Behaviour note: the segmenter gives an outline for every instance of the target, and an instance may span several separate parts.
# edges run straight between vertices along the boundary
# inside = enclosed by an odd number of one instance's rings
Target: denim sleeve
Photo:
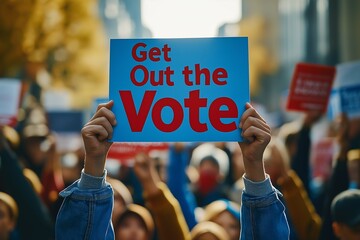
[[[242,196],[241,217],[241,240],[261,240],[274,239],[281,240],[289,239],[289,228],[285,213],[285,208],[279,198],[282,194],[272,186],[272,185],[268,175],[267,178],[262,182],[253,182],[243,177],[244,179],[245,188]]]
[[[106,170],[102,177],[94,177],[83,172],[82,171],[81,178],[61,192],[60,195],[65,198],[57,216],[55,234],[57,240],[78,239],[94,240],[103,239],[114,239],[114,232],[111,221],[111,217],[113,206],[113,192],[111,186],[105,181],[106,177]]]

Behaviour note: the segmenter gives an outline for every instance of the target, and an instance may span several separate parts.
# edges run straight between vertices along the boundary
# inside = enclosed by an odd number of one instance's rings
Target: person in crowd
[[[213,222],[219,225],[224,228],[228,235],[229,235],[227,239],[232,240],[239,240],[241,227],[240,220],[240,207],[238,204],[225,199],[221,199],[223,200],[218,200],[213,202],[206,206],[204,210],[204,214],[203,218],[200,223],[204,221],[208,221]]]
[[[222,150],[217,147],[212,143],[203,143],[197,146],[192,150],[193,146],[191,144],[175,143],[170,149],[168,171],[168,176],[167,183],[171,191],[179,202],[189,228],[191,229],[197,224],[201,217],[196,215],[201,214],[201,209],[214,201],[228,198],[226,190],[223,181],[229,169],[229,162],[228,155]]]
[[[336,157],[332,173],[326,187],[326,193],[323,213],[322,214],[323,223],[321,229],[320,240],[331,240],[336,239],[336,237],[332,227],[332,223],[331,204],[333,200],[336,196],[342,192],[351,188],[359,188],[359,186],[355,186],[351,184],[351,180],[350,175],[353,176],[353,175],[349,173],[349,166],[348,164],[349,160],[348,155],[350,150],[360,149],[360,118],[355,118],[349,119],[346,114],[341,114],[335,121],[336,126],[337,130],[337,136],[336,136],[339,148],[338,153]]]
[[[335,234],[340,240],[356,240],[360,239],[360,189],[350,189],[342,192],[336,196],[332,202],[331,207],[331,212],[333,220],[332,226]]]
[[[20,137],[17,131],[13,128],[9,126],[5,125],[6,126],[2,126],[2,132],[4,139],[9,147],[9,151],[16,152],[19,150],[20,141]],[[38,177],[35,173],[35,172],[28,168],[23,167],[25,168],[22,168],[23,174],[37,194],[41,195],[42,189],[42,185],[39,178]],[[0,184],[0,190],[2,187],[0,182]]]
[[[80,179],[60,193],[65,198],[62,207],[59,212],[56,223],[56,239],[66,239],[70,238],[77,239],[114,239],[114,233],[111,222],[113,199],[112,187],[105,181],[106,173],[105,167],[106,155],[112,143],[107,140],[112,138],[113,128],[116,123],[115,116],[111,110],[113,101],[99,105],[95,114],[83,128],[82,133],[86,154],[84,167]],[[279,192],[272,186],[269,178],[264,169],[263,154],[265,148],[271,139],[270,128],[263,119],[250,104],[246,104],[246,110],[241,117],[240,126],[242,130],[242,135],[245,141],[239,143],[243,156],[245,171],[244,181],[245,187],[242,197],[241,220],[241,239],[267,239],[269,235],[276,239],[289,239],[289,230],[285,214],[285,209],[279,198]],[[80,220],[74,222],[74,218]]]
[[[42,106],[38,104],[34,104],[27,110],[28,112],[20,130],[20,140],[21,138],[19,155],[25,167],[30,169],[36,173],[42,184],[42,190],[41,195],[42,199],[50,210],[51,210],[54,220],[59,207],[57,203],[58,198],[58,194],[64,187],[64,183],[60,165],[60,159],[56,149],[56,144],[55,137],[50,130],[45,111]]]
[[[311,196],[310,185],[311,174],[310,167],[311,138],[311,130],[314,124],[322,117],[323,113],[316,111],[310,111],[305,114],[303,119],[297,130],[292,123],[283,125],[280,129],[279,135],[284,135],[280,132],[288,132],[288,134],[284,137],[289,154],[290,158],[290,166],[296,173],[299,177],[302,182],[305,189],[308,195]],[[289,128],[295,128],[295,131],[288,131],[284,129]]]
[[[146,154],[138,154],[135,158],[134,171],[142,186],[145,204],[152,214],[157,228],[158,240],[165,240],[169,239],[178,240],[190,239],[190,233],[178,202],[172,194],[165,183],[161,181],[158,172],[156,171],[154,161]]]
[[[348,151],[347,156],[348,162],[349,182],[349,188],[352,189],[359,189],[360,187],[360,148],[358,149],[352,149]]]
[[[40,197],[23,173],[23,168],[20,163],[20,161],[13,150],[11,149],[5,136],[4,137],[3,127],[0,127],[0,190],[7,193],[16,201],[19,211],[17,223],[17,231],[20,239],[42,239],[46,240],[53,239],[54,235],[54,226],[49,212],[46,206],[42,201]]]
[[[126,208],[123,213],[121,213],[114,223],[115,240],[151,240],[153,236],[154,232],[154,222],[152,217],[149,211],[145,208],[140,205],[134,204],[129,204]]]
[[[228,156],[225,151],[224,151],[210,143],[203,143],[194,149],[192,153],[191,162],[197,169],[198,177],[197,181],[193,183],[194,187],[193,191],[197,202],[197,206],[202,207],[207,205],[216,200],[227,198],[226,188],[224,184],[224,179],[227,175],[229,170],[229,160]]]
[[[236,162],[234,161],[233,160],[233,153],[231,149],[231,144],[227,144],[226,142],[216,142],[214,143],[216,147],[222,150],[227,154],[228,166],[228,170],[226,174],[224,176],[224,181],[223,183],[227,190],[228,191],[230,191],[230,189],[239,178],[243,175],[239,175],[238,172],[238,167]]]
[[[11,196],[6,193],[2,192],[0,192],[0,239],[3,240],[7,240],[16,239],[11,237],[11,235],[15,229],[17,221],[18,213],[18,209],[17,205],[15,201]]]
[[[192,230],[191,233],[191,239],[194,240],[229,240],[230,238],[226,230],[219,225],[213,222],[207,221],[203,221],[195,226]]]
[[[115,223],[122,213],[126,211],[128,206],[133,203],[133,199],[130,192],[126,186],[120,181],[114,178],[112,178],[108,177],[107,180],[112,187],[113,188],[114,196],[114,205],[112,215],[112,221],[115,227]]]
[[[301,180],[294,170],[290,169],[290,159],[285,144],[277,137],[273,136],[264,153],[264,159],[266,172],[270,175],[270,178],[275,186],[283,193],[283,201],[286,207],[287,211],[286,211],[290,226],[290,239],[306,240],[311,239],[317,240],[319,236],[322,222],[320,217],[316,212],[314,207],[307,193]]]
[[[197,181],[189,178],[197,178],[197,172],[192,168],[188,168],[190,159],[192,146],[190,144],[178,142],[170,145],[169,152],[169,156],[167,184],[171,192],[175,197],[178,201],[180,205],[187,224],[190,230],[198,223],[197,219],[195,215],[195,211],[197,207],[196,199],[190,187],[192,182],[196,182]],[[189,174],[189,169],[194,170]],[[196,177],[191,177],[194,175]]]

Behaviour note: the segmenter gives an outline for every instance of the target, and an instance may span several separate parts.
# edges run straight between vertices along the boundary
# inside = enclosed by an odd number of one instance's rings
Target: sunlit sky
[[[143,24],[150,29],[154,37],[174,38],[181,37],[209,37],[216,36],[218,29],[222,24],[234,22],[240,20],[241,14],[241,0],[142,0],[141,12]]]

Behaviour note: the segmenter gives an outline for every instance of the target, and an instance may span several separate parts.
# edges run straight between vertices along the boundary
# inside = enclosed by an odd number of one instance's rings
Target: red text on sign
[[[195,81],[195,86],[196,85],[201,85],[201,77],[203,76],[205,80],[205,85],[210,85],[210,76],[211,74],[209,69],[207,68],[202,68],[201,69],[200,64],[195,64],[195,70],[192,70],[188,67],[190,66],[185,66],[182,72],[183,76],[184,76],[185,84],[188,86],[193,86]],[[228,76],[227,71],[223,68],[218,68],[216,69],[215,69],[211,76],[213,81],[216,85],[225,85],[227,84],[226,79]],[[193,74],[194,71],[195,71],[195,80],[192,78]]]
[[[174,86],[174,82],[171,80],[171,76],[175,73],[174,72],[168,65],[165,70],[161,70],[157,72],[153,70],[148,70],[145,66],[141,65],[137,65],[131,70],[130,74],[130,78],[132,82],[135,86],[144,86],[150,79],[150,84],[153,86],[160,86],[164,85],[164,79],[168,86]]]
[[[184,111],[182,105],[176,99],[170,98],[163,98],[158,100],[153,104],[155,96],[157,91],[146,91],[137,112],[131,91],[125,90],[120,90],[119,92],[128,120],[130,127],[133,132],[141,132],[148,116],[152,105],[153,105],[151,116],[154,124],[157,129],[164,132],[172,132],[178,129],[184,121]],[[236,119],[238,115],[238,111],[236,103],[232,99],[225,97],[221,97],[214,100],[210,105],[208,115],[211,125],[217,130],[223,132],[230,132],[237,129],[237,125],[235,121],[228,123],[224,123],[221,119],[228,118]],[[194,90],[189,92],[189,97],[184,99],[184,104],[185,108],[188,108],[190,125],[193,130],[197,132],[204,132],[208,130],[207,123],[200,123],[200,108],[206,108],[208,105],[208,99],[200,97],[200,90]],[[173,114],[173,118],[171,122],[167,123],[163,121],[161,114],[162,110],[166,107],[172,108]]]
[[[148,50],[146,49],[147,45],[144,43],[136,43],[132,49],[132,55],[133,59],[139,62],[143,62],[149,58],[151,61],[158,62],[161,60],[161,55],[163,55],[163,59],[167,62],[171,62],[171,58],[169,56],[169,52],[171,51],[171,47],[170,49],[166,43],[161,49],[157,47],[153,47]]]

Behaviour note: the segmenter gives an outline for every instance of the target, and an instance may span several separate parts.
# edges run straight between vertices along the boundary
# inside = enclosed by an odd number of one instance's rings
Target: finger
[[[146,157],[145,153],[140,153],[136,155],[135,158],[135,162],[140,165],[143,165],[147,163],[147,155]]]
[[[266,122],[256,110],[248,103],[246,105],[246,109],[244,113],[243,113],[241,118],[240,121],[240,126],[241,128],[243,124],[246,119],[251,116],[259,119],[265,123],[266,123]]]
[[[99,117],[92,120],[85,125],[100,125],[104,127],[111,137],[113,132],[113,127],[109,121],[106,117],[102,116],[103,117]]]
[[[115,124],[116,126],[116,119],[114,113],[109,109],[105,107],[101,107],[94,115],[90,120],[91,121],[95,119],[103,116],[107,118],[107,119],[110,123],[110,124],[114,126]]]
[[[250,126],[254,126],[263,130],[267,132],[270,132],[271,130],[271,128],[264,122],[257,118],[249,116],[243,123],[242,129],[243,131],[250,127]]]
[[[113,100],[111,100],[106,103],[102,103],[97,106],[97,110],[95,111],[98,111],[103,107],[110,109],[111,109],[114,103]]]
[[[82,133],[83,137],[87,138],[92,137],[96,137],[99,141],[103,141],[108,139],[109,135],[109,134],[105,128],[101,125],[87,125],[82,129]]]
[[[243,131],[242,136],[244,139],[250,142],[252,142],[256,141],[260,143],[266,143],[266,144],[270,142],[271,137],[270,133],[258,128],[252,126]]]

